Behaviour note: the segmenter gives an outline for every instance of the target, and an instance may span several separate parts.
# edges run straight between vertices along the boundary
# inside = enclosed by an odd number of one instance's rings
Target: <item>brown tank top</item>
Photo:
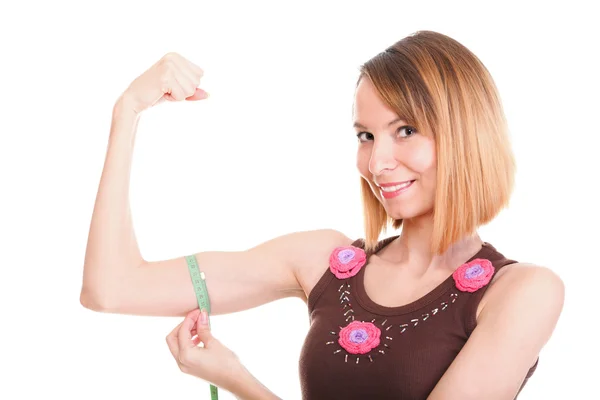
[[[303,400],[338,399],[408,399],[413,400],[426,399],[460,351],[475,328],[477,307],[488,286],[484,286],[473,292],[459,291],[452,275],[423,297],[411,303],[396,307],[384,307],[373,302],[366,293],[363,279],[370,255],[379,251],[398,236],[394,236],[380,241],[373,253],[366,253],[366,263],[354,276],[339,279],[328,268],[308,296],[308,306],[310,328],[301,351],[299,367],[302,396]],[[481,249],[465,263],[478,259],[488,259],[494,267],[494,275],[505,265],[517,262],[506,258],[489,243],[484,243]],[[342,346],[338,339],[342,337],[343,329],[357,320],[351,334],[346,328],[345,335],[354,343],[362,343],[356,347]],[[367,343],[374,334],[368,330],[374,326],[378,328],[379,343],[370,349],[376,342]],[[351,245],[364,250],[364,240],[358,239]],[[537,362],[529,371],[522,385],[521,390],[537,366]]]

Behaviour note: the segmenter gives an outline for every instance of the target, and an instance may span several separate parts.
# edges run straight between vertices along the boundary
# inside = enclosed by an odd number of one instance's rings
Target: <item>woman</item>
[[[302,396],[307,399],[355,398],[398,399],[514,399],[536,367],[539,352],[550,337],[562,310],[564,291],[562,280],[546,267],[512,261],[478,236],[476,228],[491,221],[508,202],[513,186],[515,166],[500,100],[489,72],[469,50],[446,35],[425,31],[406,37],[362,65],[354,97],[353,120],[358,140],[357,166],[361,179],[366,231],[365,239],[352,240],[334,229],[290,233],[240,252],[202,252],[195,255],[201,270],[205,273],[213,315],[236,312],[289,296],[297,296],[306,301],[312,323],[300,356]],[[81,299],[83,306],[103,312],[144,315],[189,315],[166,339],[182,370],[218,385],[243,398],[277,398],[243,368],[233,353],[211,337],[207,325],[202,323],[184,257],[150,263],[142,259],[133,233],[127,195],[129,177],[121,172],[129,169],[139,113],[163,100],[201,100],[209,95],[198,87],[203,71],[177,54],[168,54],[133,82],[115,104],[107,156],[90,229]],[[379,241],[388,223],[402,233]],[[202,340],[205,348],[195,347]]]

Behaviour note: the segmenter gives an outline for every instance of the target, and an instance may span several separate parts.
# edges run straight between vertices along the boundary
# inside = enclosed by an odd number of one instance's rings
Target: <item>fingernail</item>
[[[206,310],[203,309],[202,311],[201,309],[200,322],[203,325],[207,325],[208,323],[208,316]]]

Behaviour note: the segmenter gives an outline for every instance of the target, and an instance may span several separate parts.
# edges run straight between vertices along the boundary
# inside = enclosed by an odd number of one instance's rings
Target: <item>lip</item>
[[[384,183],[377,183],[375,184],[379,187],[384,187],[395,186],[403,184],[409,182],[416,180],[414,179],[410,180],[408,180],[396,182]]]
[[[384,191],[380,188],[380,193],[382,197],[386,199],[390,199],[400,195],[409,190],[412,186],[412,184],[417,180],[409,180],[411,181],[406,181],[398,183],[388,183],[380,185],[383,187],[389,186],[393,186],[404,183],[409,182],[408,186],[402,188],[396,191],[392,192],[388,192]]]

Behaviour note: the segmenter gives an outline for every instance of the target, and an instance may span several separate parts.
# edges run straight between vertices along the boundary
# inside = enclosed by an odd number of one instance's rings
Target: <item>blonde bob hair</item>
[[[452,38],[432,31],[420,31],[397,42],[362,65],[358,82],[363,78],[370,79],[383,101],[403,119],[422,133],[431,133],[436,144],[437,164],[436,192],[433,213],[433,230],[431,250],[434,254],[442,254],[453,243],[476,232],[478,227],[491,221],[508,203],[514,186],[515,162],[508,135],[507,125],[499,96],[491,75],[479,59],[468,49]],[[375,250],[381,232],[385,233],[390,224],[398,230],[403,222],[389,217],[367,181],[361,176],[361,187],[365,229],[365,243],[367,251]]]

